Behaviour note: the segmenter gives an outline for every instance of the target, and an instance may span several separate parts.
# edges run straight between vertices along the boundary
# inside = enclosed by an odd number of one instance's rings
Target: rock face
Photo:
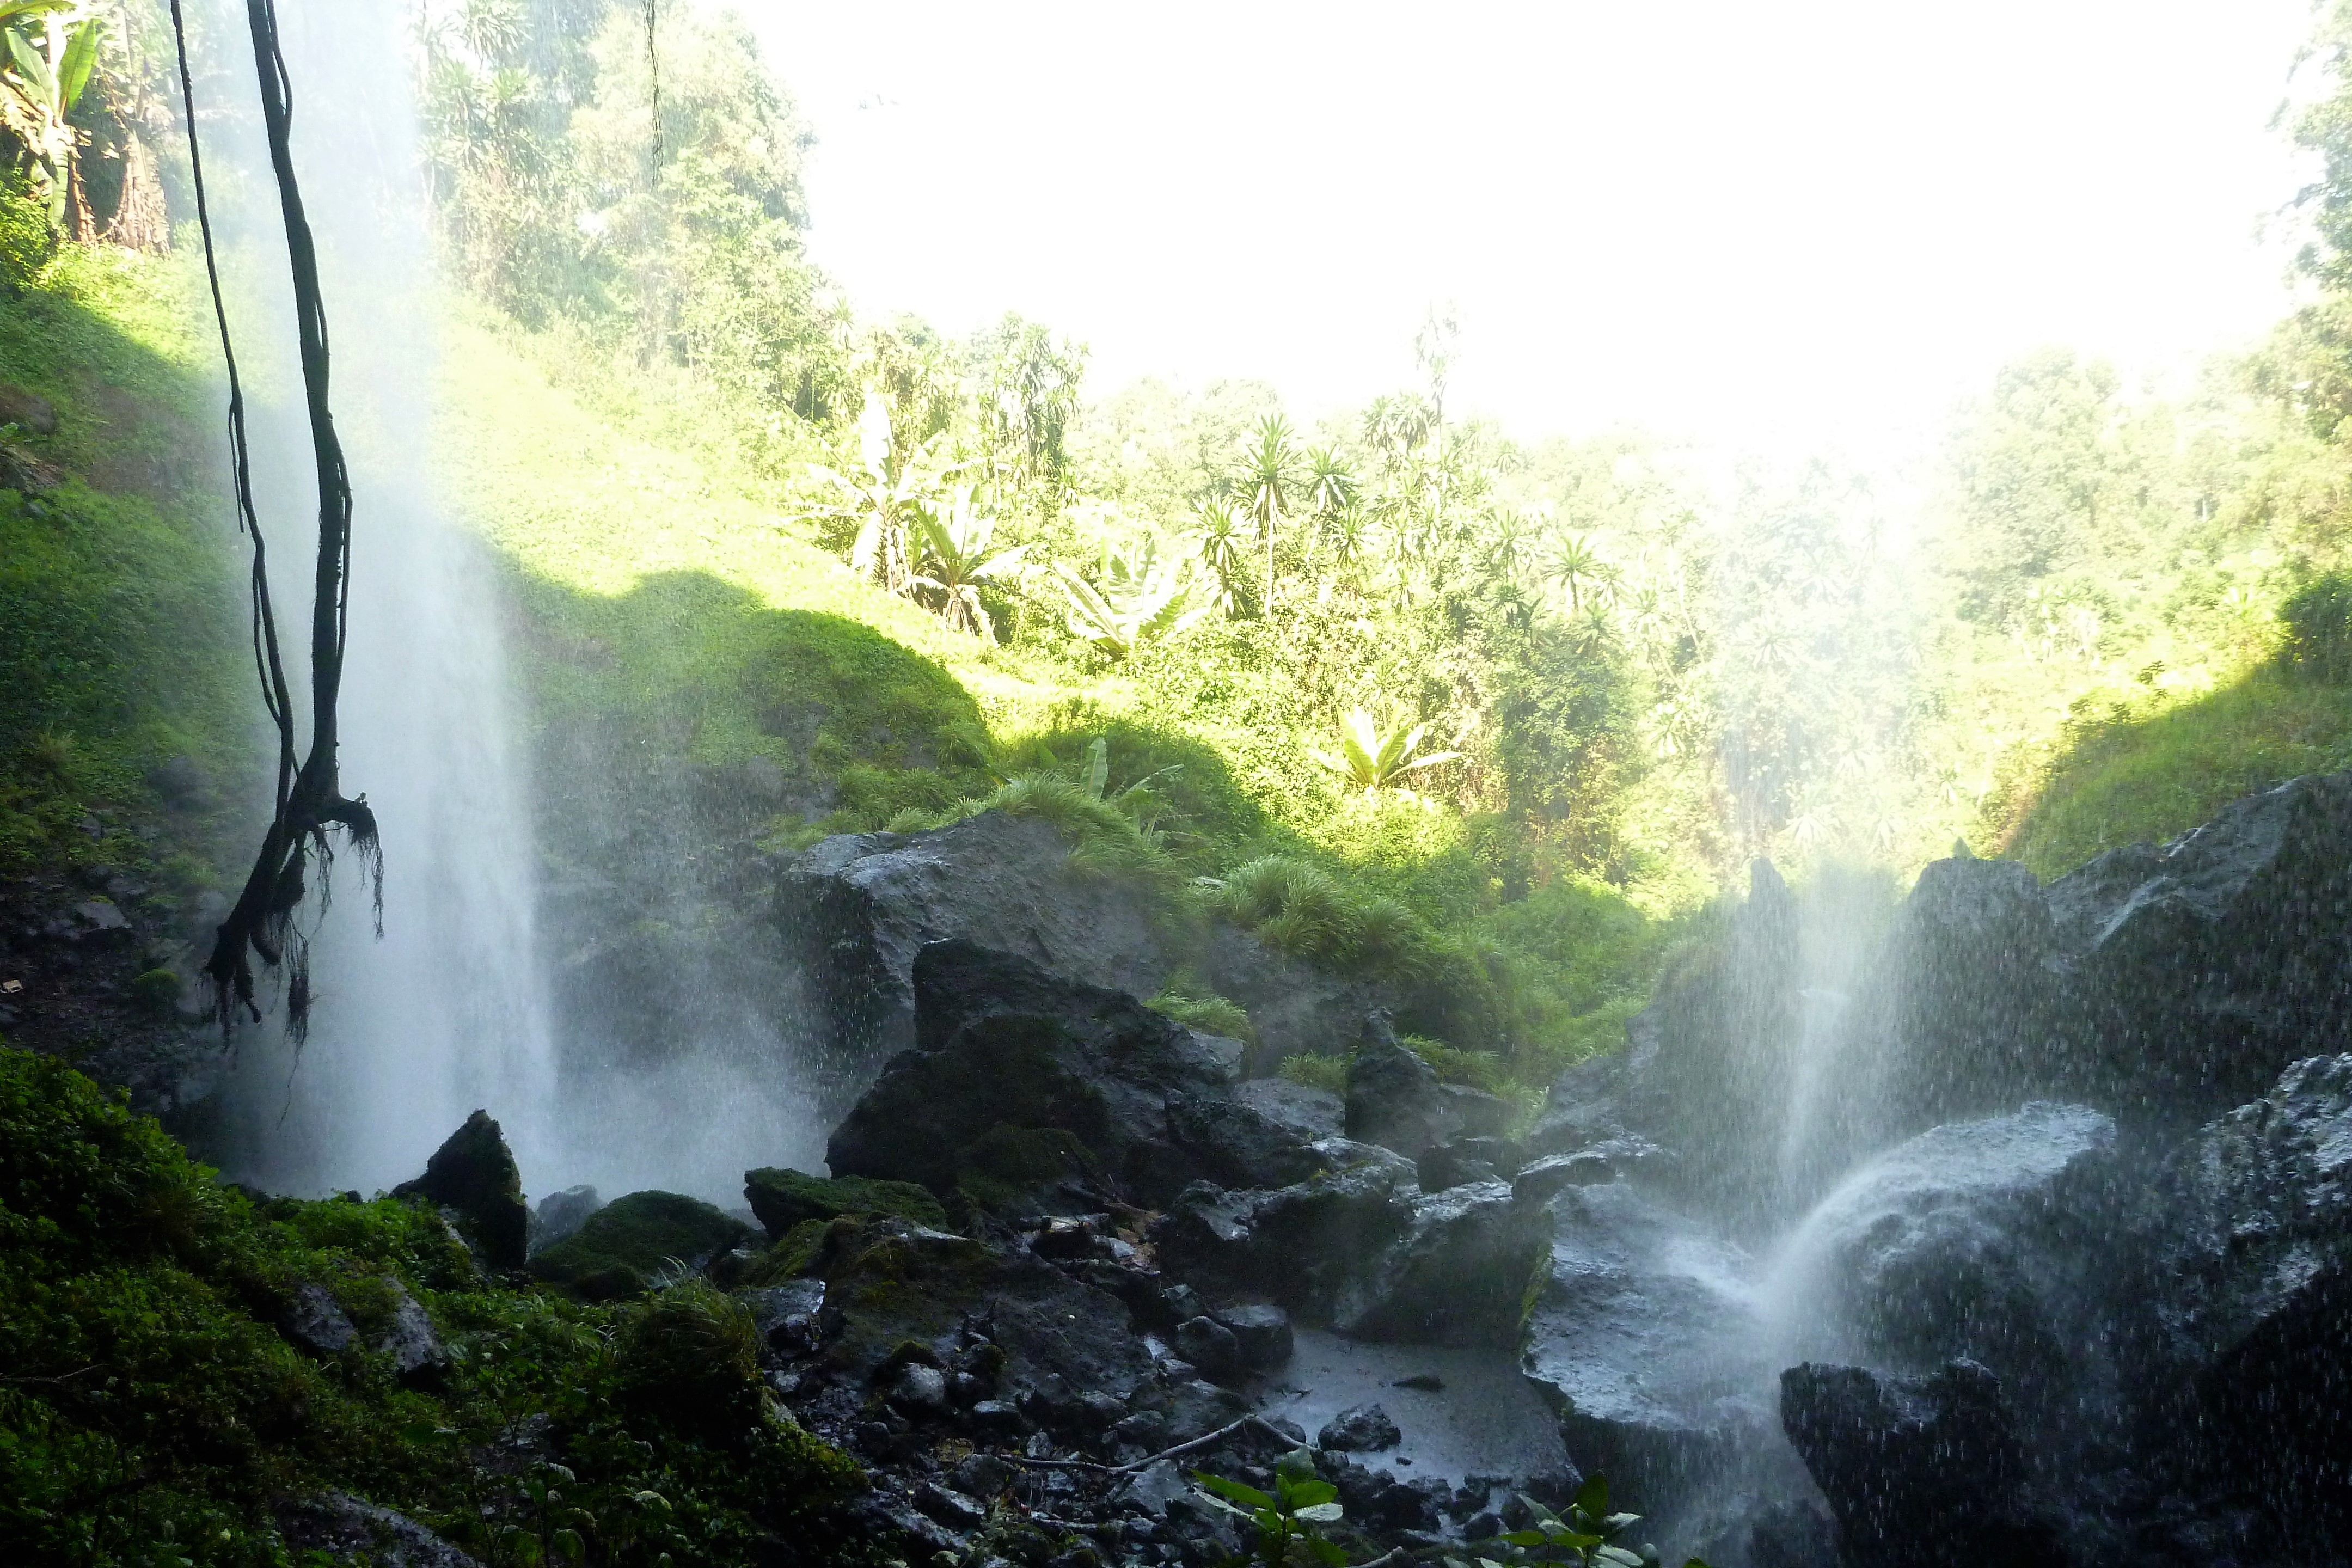
[[[1491,1345],[1507,1349],[1515,1342],[1527,1289],[1547,1250],[1549,1226],[1542,1208],[1518,1203],[1505,1182],[1465,1184],[1412,1198],[1400,1235],[1385,1249],[1370,1257],[1339,1292],[1332,1311],[1333,1327],[1354,1338],[1452,1345]]]
[[[393,1188],[393,1196],[420,1196],[457,1215],[459,1226],[482,1251],[486,1261],[497,1268],[520,1268],[525,1260],[530,1216],[517,1166],[498,1123],[482,1110],[478,1110],[429,1157],[424,1175]]]
[[[1876,1568],[1955,1568],[1985,1563],[2060,1564],[2070,1563],[2058,1521],[2033,1503],[2029,1462],[1996,1374],[1974,1363],[1959,1359],[1916,1381],[1888,1378],[1854,1367],[1801,1364],[1781,1376],[1782,1419],[1788,1435],[1821,1487],[1841,1528],[1847,1562]]]
[[[987,812],[931,833],[864,835],[824,839],[785,868],[779,883],[779,919],[817,983],[837,1051],[844,1060],[877,1066],[916,1044],[916,954],[928,943],[963,938],[1022,957],[1045,973],[1150,996],[1171,973],[1142,899],[1132,888],[1070,867],[1068,843],[1042,818]]]
[[[926,946],[914,962],[919,1027],[915,1047],[896,1057],[831,1137],[827,1162],[835,1174],[916,1182],[942,1195],[957,1193],[984,1208],[1080,1213],[1101,1209],[1113,1195],[1156,1206],[1199,1177],[1243,1183],[1314,1168],[1314,1159],[1282,1127],[1234,1096],[1226,1060],[1202,1037],[1121,993],[1057,979],[1032,963],[958,940]]]
[[[1352,1047],[1366,1015],[1400,999],[1376,982],[1333,974],[1268,948],[1250,933],[1221,923],[1196,952],[1172,953],[1151,921],[1149,902],[1133,887],[1071,866],[1068,842],[1044,819],[991,811],[938,830],[914,834],[878,833],[826,839],[785,864],[779,879],[777,910],[785,942],[811,977],[837,1070],[856,1082],[916,1042],[914,959],[928,943],[961,938],[1021,957],[1050,975],[1150,997],[1184,961],[1214,990],[1247,1009],[1258,1037],[1245,1068],[1253,1076],[1269,1074],[1286,1057],[1304,1053],[1338,1055]]]
[[[528,1248],[533,1253],[571,1237],[603,1205],[593,1185],[581,1184],[547,1195],[531,1210]]]

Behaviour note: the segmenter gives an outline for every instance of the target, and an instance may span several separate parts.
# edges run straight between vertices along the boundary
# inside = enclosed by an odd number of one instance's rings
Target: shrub
[[[2315,578],[2295,591],[2282,606],[2281,616],[2285,627],[2283,653],[2292,667],[2315,679],[2335,683],[2352,680],[2352,574],[2332,573]]]
[[[623,1312],[615,1346],[615,1368],[623,1395],[636,1405],[678,1424],[711,1432],[729,1431],[758,1419],[762,1406],[758,1362],[761,1337],[746,1307],[701,1278],[689,1278],[668,1286]]]

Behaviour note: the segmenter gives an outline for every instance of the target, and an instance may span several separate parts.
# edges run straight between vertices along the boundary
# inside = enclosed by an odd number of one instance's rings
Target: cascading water
[[[387,847],[383,940],[373,939],[365,890],[353,867],[341,867],[331,908],[314,916],[315,1026],[302,1052],[272,1030],[244,1035],[230,1089],[232,1173],[275,1190],[386,1186],[417,1172],[425,1154],[476,1106],[494,1107],[528,1168],[559,1164],[552,1131],[554,1064],[534,925],[531,819],[489,569],[480,546],[446,523],[428,480],[434,297],[417,205],[416,137],[393,13],[363,6],[283,11],[281,39],[295,92],[295,159],[319,251],[333,352],[332,403],[350,458],[355,512],[349,651],[342,698],[344,775],[374,806]],[[227,237],[233,327],[256,388],[250,413],[257,504],[275,543],[273,579],[280,605],[306,605],[315,493],[294,375],[282,234],[256,117],[240,16],[211,16],[210,53],[224,64],[203,82],[214,116],[200,127],[220,170],[215,217]]]
[[[394,12],[340,6],[286,10],[279,20],[295,101],[293,152],[320,258],[333,354],[332,404],[351,462],[355,510],[350,643],[342,696],[342,775],[376,810],[385,849],[383,936],[373,937],[357,868],[341,867],[332,909],[314,913],[312,1031],[299,1053],[273,1028],[240,1034],[215,1152],[232,1174],[273,1191],[375,1190],[416,1174],[434,1148],[478,1106],[498,1117],[532,1194],[586,1182],[608,1195],[654,1186],[737,1203],[747,1166],[821,1163],[824,1128],[803,1085],[799,985],[759,898],[714,900],[698,848],[691,767],[604,736],[538,738],[563,782],[554,806],[570,855],[551,875],[537,837],[527,730],[509,668],[498,564],[488,545],[458,524],[462,500],[435,493],[435,295],[407,49]],[[224,5],[198,37],[199,96],[236,341],[247,373],[257,487],[280,605],[307,605],[315,491],[295,369],[283,241],[239,9]]]

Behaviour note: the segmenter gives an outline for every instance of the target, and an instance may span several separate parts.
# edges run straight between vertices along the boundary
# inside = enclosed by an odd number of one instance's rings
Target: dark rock
[[[1269,1296],[1294,1310],[1327,1315],[1334,1300],[1411,1227],[1418,1182],[1412,1163],[1385,1150],[1328,1140],[1320,1148],[1333,1159],[1336,1168],[1309,1181],[1271,1192],[1229,1192],[1204,1183],[1185,1189],[1154,1224],[1150,1234],[1165,1268],[1227,1294]]]
[[[779,885],[779,911],[787,939],[802,952],[828,1012],[836,1047],[853,1071],[866,1070],[917,1045],[915,962],[924,945],[966,938],[1016,955],[1047,974],[1142,995],[1154,994],[1170,972],[1150,921],[1148,900],[1136,887],[1069,866],[1069,843],[1043,818],[987,812],[930,833],[851,836],[824,840],[787,865]]]
[[[391,1358],[395,1375],[403,1382],[414,1385],[431,1385],[447,1372],[450,1356],[424,1309],[396,1280],[388,1284],[392,1298],[391,1312],[377,1331],[369,1337],[369,1349]]]
[[[534,1253],[574,1235],[603,1205],[593,1185],[581,1184],[547,1195],[530,1212],[527,1243],[529,1252]]]
[[[1517,1146],[1505,1139],[1485,1136],[1459,1136],[1423,1152],[1415,1161],[1420,1184],[1424,1192],[1433,1193],[1469,1183],[1512,1179],[1520,1163]]]
[[[2180,1152],[2167,1187],[2165,1213],[2182,1222],[2152,1268],[2162,1355],[2150,1403],[2158,1420],[2188,1436],[2185,1462],[2195,1474],[2241,1476],[2305,1539],[2342,1551],[2352,1539],[2352,1054],[2308,1058],[2290,1066],[2269,1094],[2208,1126]],[[2186,1396],[2162,1398],[2168,1384]]]
[[[479,1109],[429,1157],[424,1175],[393,1188],[393,1196],[420,1196],[443,1208],[455,1211],[459,1227],[481,1250],[486,1262],[497,1268],[520,1268],[526,1259],[530,1216],[518,1167],[496,1121]]]
[[[1134,1509],[1151,1516],[1165,1515],[1173,1501],[1190,1495],[1192,1489],[1191,1481],[1173,1461],[1161,1460],[1139,1472],[1117,1496],[1120,1506]]]
[[[1229,1377],[1243,1369],[1241,1344],[1233,1331],[1204,1315],[1179,1324],[1176,1331],[1176,1346],[1183,1357],[1212,1379]]]
[[[988,1511],[985,1506],[965,1493],[926,1481],[918,1484],[910,1495],[914,1506],[929,1517],[953,1529],[972,1530],[986,1522]]]
[[[1305,1144],[1345,1135],[1345,1101],[1335,1092],[1280,1078],[1252,1079],[1235,1086],[1234,1097]]]
[[[1171,1446],[1186,1443],[1223,1428],[1250,1412],[1250,1404],[1241,1394],[1205,1380],[1194,1379],[1176,1383],[1164,1389],[1147,1389],[1133,1400],[1139,1410],[1156,1411],[1165,1416],[1167,1443]]]
[[[1836,1516],[1849,1562],[1893,1568],[1951,1568],[1990,1563],[2063,1564],[2070,1561],[2059,1526],[2032,1499],[2027,1458],[1997,1375],[1976,1363],[1957,1360],[1921,1380],[1891,1379],[1859,1368],[1802,1364],[1781,1373],[1782,1424]]]
[[[823,1335],[817,1320],[824,1306],[825,1286],[822,1279],[796,1279],[782,1285],[741,1292],[740,1298],[752,1315],[755,1326],[764,1342],[780,1353],[789,1356],[803,1355],[815,1349]]]
[[[321,1552],[333,1562],[366,1562],[390,1568],[480,1568],[478,1562],[406,1516],[340,1492],[330,1491],[278,1507],[277,1521],[289,1547],[301,1553]]]
[[[842,1313],[839,1331],[828,1338],[822,1364],[854,1380],[868,1380],[899,1346],[910,1341],[929,1344],[971,1326],[1003,1352],[1002,1385],[1034,1387],[1057,1377],[1073,1389],[1127,1397],[1150,1373],[1150,1356],[1129,1331],[1127,1310],[1116,1300],[1028,1253],[886,1219],[863,1223],[836,1220],[841,1234],[823,1268],[829,1310]]]
[[[1878,1364],[1922,1369],[1959,1358],[1984,1363],[2025,1396],[2036,1428],[2071,1426],[2102,1412],[2107,1404],[2116,1253],[2107,1240],[2123,1227],[2116,1203],[2121,1180],[2111,1119],[2088,1108],[2037,1104],[2011,1116],[1939,1126],[1875,1157],[1853,1173],[1811,1215],[1782,1265],[1786,1283]]]
[[[1306,1179],[1328,1166],[1327,1161],[1316,1152],[1304,1128],[1278,1121],[1255,1107],[1262,1095],[1244,1095],[1245,1085],[1206,1091],[1171,1094],[1167,1103],[1168,1125],[1172,1134],[1194,1158],[1194,1168],[1202,1178],[1238,1187],[1276,1187]]]
[[[356,1336],[356,1330],[333,1296],[323,1285],[308,1282],[297,1286],[279,1324],[287,1338],[315,1354],[331,1357],[348,1348]]]
[[[1056,979],[1029,962],[958,941],[927,946],[915,960],[913,978],[919,1006],[917,1047],[895,1058],[832,1136],[827,1163],[839,1174],[919,1182],[936,1193],[956,1192],[991,1212],[1082,1213],[1102,1208],[1107,1187],[1154,1206],[1208,1172],[1257,1171],[1263,1156],[1286,1135],[1235,1100],[1223,1066],[1192,1032],[1123,994]]]
[[[1427,1062],[1381,1031],[1355,1054],[1349,1064],[1345,1124],[1349,1139],[1386,1147],[1410,1159],[1463,1130],[1459,1115]]]
[[[1450,1188],[1413,1199],[1402,1234],[1382,1251],[1363,1260],[1332,1303],[1333,1327],[1350,1337],[1424,1343],[1508,1346],[1515,1342],[1528,1286],[1548,1252],[1548,1222],[1543,1209],[1517,1204],[1507,1184],[1489,1182]]]
[[[830,1221],[845,1214],[894,1217],[933,1228],[945,1228],[948,1217],[929,1191],[909,1183],[854,1177],[823,1178],[782,1168],[760,1168],[744,1173],[746,1203],[772,1240],[780,1240],[797,1225],[807,1220]]]
[[[1342,1411],[1321,1428],[1317,1436],[1318,1446],[1325,1450],[1342,1452],[1377,1452],[1395,1447],[1402,1439],[1401,1430],[1381,1405],[1374,1403],[1357,1405]]]
[[[1559,1412],[1562,1435],[1579,1467],[1607,1473],[1615,1489],[1657,1513],[1767,1435],[1773,1415],[1757,1394],[1770,1379],[1753,1286],[1754,1266],[1737,1246],[1629,1183],[1564,1188],[1552,1202],[1554,1226],[1549,1264],[1526,1329],[1520,1363],[1532,1386]]]
[[[751,1228],[709,1204],[683,1194],[649,1191],[628,1194],[594,1212],[573,1236],[544,1249],[528,1261],[530,1271],[543,1280],[564,1286],[588,1300],[611,1300],[640,1294],[674,1265],[696,1270],[749,1237]]]
[[[949,1485],[955,1490],[975,1499],[991,1499],[1001,1495],[1010,1488],[1020,1472],[1011,1463],[992,1454],[974,1453],[966,1456],[956,1463],[949,1474]]]
[[[928,1517],[895,1494],[877,1489],[863,1495],[852,1505],[852,1523],[861,1540],[922,1553],[947,1552],[961,1557],[966,1545],[964,1538]]]
[[[1247,1368],[1263,1371],[1280,1366],[1290,1359],[1294,1351],[1294,1337],[1289,1315],[1279,1307],[1265,1304],[1250,1304],[1223,1308],[1211,1314],[1215,1323],[1229,1331],[1235,1339],[1241,1363]]]
[[[58,434],[58,421],[55,407],[49,401],[13,383],[0,383],[0,424],[14,424],[23,430],[37,436],[49,437]]]
[[[898,1368],[884,1395],[892,1407],[908,1415],[936,1415],[945,1412],[949,1404],[946,1374],[938,1367],[910,1363]]]
[[[1616,1172],[1609,1159],[1600,1153],[1591,1152],[1549,1155],[1522,1167],[1512,1178],[1514,1198],[1524,1204],[1540,1205],[1566,1187],[1587,1185],[1615,1180]]]

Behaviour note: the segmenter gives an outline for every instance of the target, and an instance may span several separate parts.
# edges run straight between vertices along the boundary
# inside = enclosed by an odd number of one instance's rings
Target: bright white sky
[[[1014,309],[1089,342],[1097,394],[1140,375],[1265,377],[1308,417],[1411,380],[1412,334],[1432,300],[1455,300],[1465,331],[1450,405],[1495,416],[1521,436],[1625,424],[1783,454],[1825,445],[1885,458],[1908,446],[2014,352],[2063,342],[2151,373],[2252,337],[2285,308],[2285,245],[2256,231],[2294,193],[2300,165],[2269,122],[2310,19],[2308,0],[1979,0],[1966,7],[1888,0],[1566,0],[1554,4],[979,4],[908,0],[741,0],[819,138],[810,175],[814,254],[870,316],[908,309],[960,333]]]

